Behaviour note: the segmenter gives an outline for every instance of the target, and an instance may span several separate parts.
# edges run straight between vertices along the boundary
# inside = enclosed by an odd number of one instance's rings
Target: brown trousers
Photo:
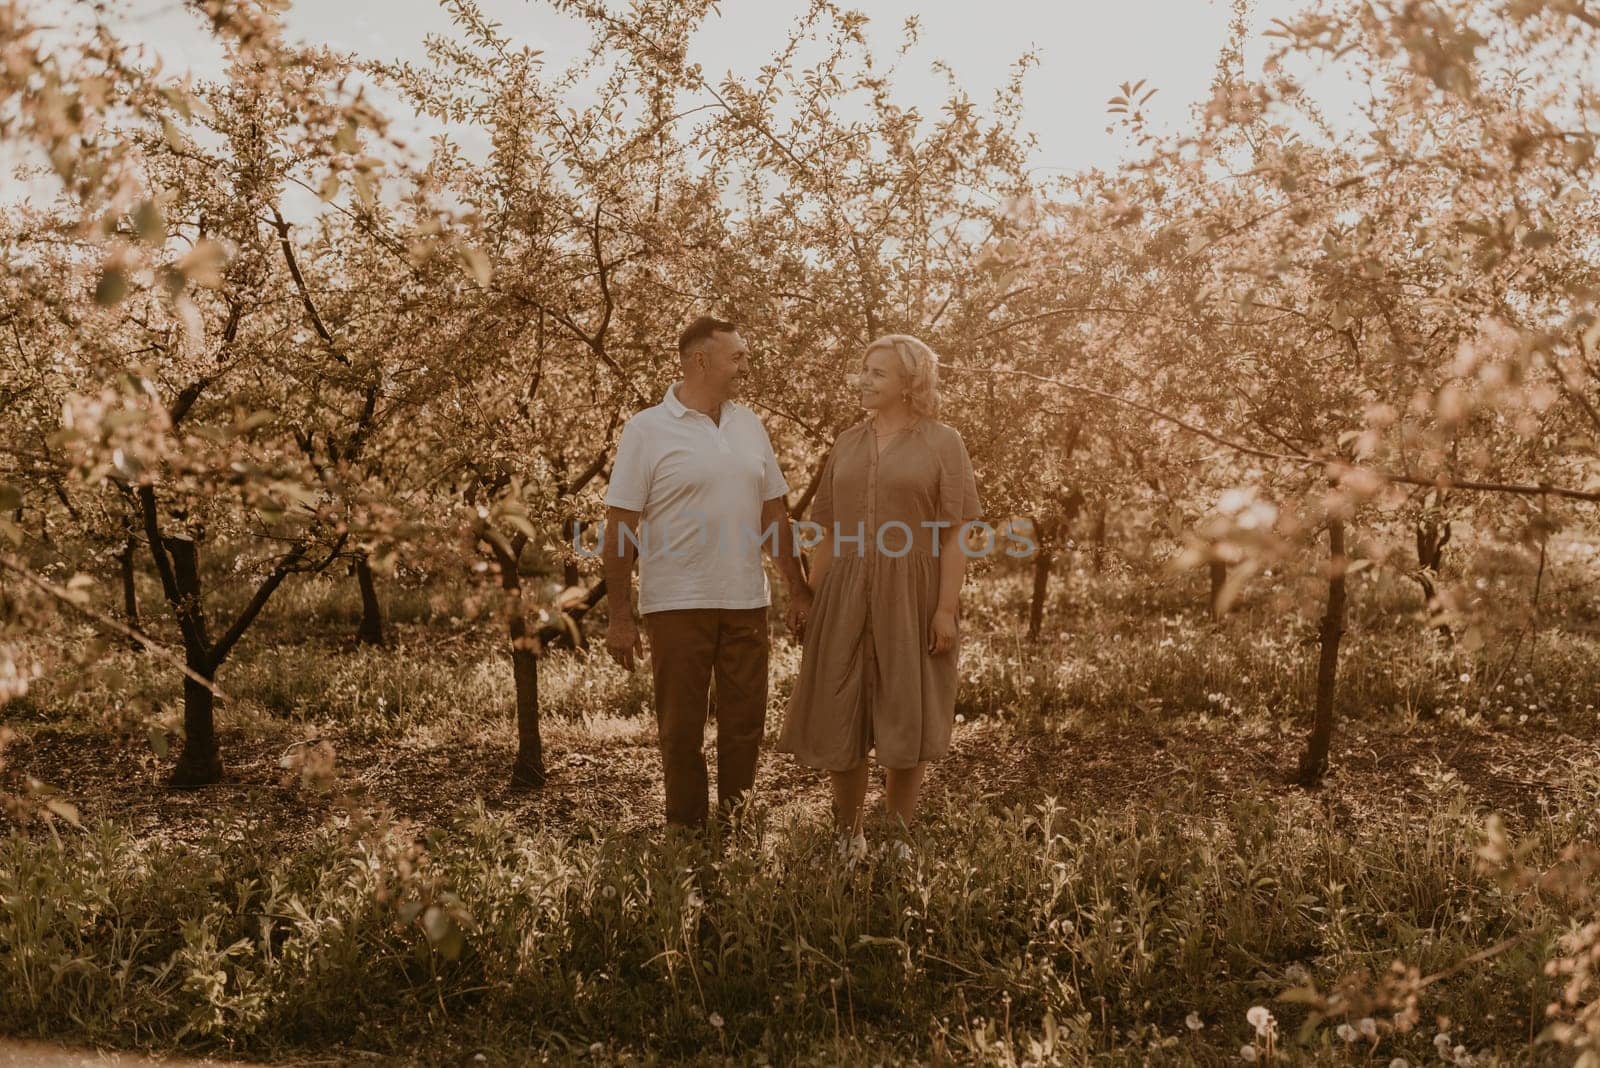
[[[690,826],[704,825],[708,812],[708,785],[704,741],[710,683],[715,680],[718,808],[726,810],[749,793],[753,785],[759,747],[764,732],[768,692],[769,631],[766,607],[749,609],[686,609],[651,612],[643,617],[650,646],[655,708],[664,773],[667,822]]]

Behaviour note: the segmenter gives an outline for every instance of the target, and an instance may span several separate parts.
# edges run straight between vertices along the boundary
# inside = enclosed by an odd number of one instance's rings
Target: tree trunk
[[[374,576],[367,555],[362,553],[356,556],[354,565],[359,584],[362,602],[362,616],[357,636],[357,643],[382,646],[384,642],[380,605],[378,600]]]
[[[535,640],[529,635],[526,617],[519,608],[509,624],[512,647],[512,657],[515,688],[518,749],[511,776],[511,787],[515,790],[537,789],[545,785],[546,777],[540,732],[538,684],[538,655],[534,648]]]
[[[1415,537],[1419,567],[1417,578],[1425,599],[1425,605],[1430,611],[1435,601],[1436,591],[1435,581],[1441,569],[1443,551],[1451,536],[1452,528],[1449,521],[1440,523],[1432,519],[1418,520],[1415,526]],[[1440,622],[1436,628],[1443,638],[1448,642],[1454,639],[1448,623]]]
[[[1040,639],[1048,592],[1048,588],[1055,557],[1055,551],[1050,537],[1043,523],[1035,519],[1033,523],[1037,544],[1033,565],[1033,578],[1027,637],[1029,641],[1036,642]]]
[[[1298,767],[1298,783],[1308,787],[1318,786],[1326,773],[1334,721],[1334,701],[1339,650],[1344,632],[1346,608],[1346,565],[1344,524],[1339,520],[1332,520],[1329,526],[1329,568],[1328,597],[1320,632],[1320,646],[1314,719],[1310,736]]]
[[[1220,621],[1223,615],[1222,606],[1222,595],[1226,583],[1228,566],[1225,562],[1217,560],[1211,560],[1208,565],[1210,585],[1209,602],[1209,608],[1213,621]]]
[[[170,781],[176,787],[198,787],[220,781],[222,769],[214,719],[214,693],[193,678],[184,676],[184,744]],[[172,557],[173,573],[179,598],[177,612],[189,622],[196,640],[186,639],[186,667],[209,682],[215,679],[215,667],[209,655],[210,642],[206,634],[196,541],[186,537],[166,538],[166,546]]]
[[[211,687],[218,670],[289,573],[300,569],[307,547],[305,542],[297,542],[260,584],[244,609],[234,618],[214,645],[209,637],[202,596],[197,539],[201,532],[192,530],[186,536],[167,536],[161,532],[155,493],[151,485],[138,488],[146,539],[168,604],[172,606],[183,637],[186,665],[191,673],[185,675],[185,741],[171,780],[173,785],[186,788],[219,782],[222,770],[214,718],[214,691]],[[327,558],[311,570],[320,572],[339,556],[349,532],[336,539]]]
[[[547,778],[542,752],[538,692],[538,669],[539,641],[530,631],[522,599],[520,564],[527,538],[521,534],[515,535],[508,541],[498,535],[487,539],[500,567],[501,584],[511,610],[508,625],[511,642],[518,748],[510,779],[511,790],[541,789]]]
[[[568,560],[563,562],[563,585],[566,590],[581,585],[582,579],[576,561]],[[577,545],[580,535],[580,521],[574,520],[566,524],[566,533],[569,545]]]
[[[1107,508],[1102,504],[1097,510],[1092,531],[1093,555],[1092,568],[1096,575],[1103,573],[1107,531]]]
[[[124,612],[127,624],[132,631],[143,633],[139,616],[135,575],[135,554],[137,546],[136,541],[130,533],[118,555],[124,606]],[[130,636],[128,640],[130,647],[136,650],[144,650],[144,645],[138,639]]]
[[[170,780],[174,787],[191,788],[214,784],[222,778],[222,765],[214,721],[214,694],[209,688],[186,676],[184,680],[184,719],[185,735],[182,749]],[[209,682],[214,681],[215,669],[203,657],[186,656],[187,666]]]

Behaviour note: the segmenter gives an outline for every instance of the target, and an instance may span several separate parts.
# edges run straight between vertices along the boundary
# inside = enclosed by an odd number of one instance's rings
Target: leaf
[[[1300,986],[1283,991],[1277,995],[1276,1000],[1292,1004],[1321,1005],[1326,999],[1312,986]]]
[[[158,758],[164,759],[169,754],[169,746],[167,733],[164,728],[158,726],[149,728],[147,736],[151,749]]]
[[[81,826],[80,813],[76,806],[66,801],[59,799],[50,799],[45,802],[45,808],[53,814],[74,826]]]
[[[534,527],[524,515],[508,512],[500,516],[500,522],[505,526],[530,538],[536,538],[538,534]]]
[[[176,152],[185,152],[188,148],[188,143],[182,132],[170,118],[163,116],[161,122],[164,137],[170,147]]]
[[[151,244],[159,245],[165,241],[167,234],[167,223],[160,210],[153,200],[147,199],[139,203],[133,218],[135,228],[141,240]]]
[[[1257,566],[1253,560],[1248,560],[1229,569],[1228,574],[1218,592],[1215,602],[1215,612],[1219,617],[1226,614],[1257,570]]]
[[[0,511],[10,512],[18,509],[22,506],[23,498],[20,490],[9,484],[0,483]]]
[[[223,280],[220,268],[227,259],[226,250],[219,242],[205,238],[173,265],[193,285],[205,288],[219,288]]]
[[[376,200],[376,191],[375,184],[369,173],[363,172],[357,172],[353,177],[353,184],[358,199],[363,207],[371,211],[375,206]]]
[[[129,281],[125,272],[119,267],[109,266],[103,269],[97,284],[94,300],[103,307],[109,307],[118,303],[126,294],[129,287]]]
[[[347,153],[355,153],[359,148],[359,143],[357,135],[357,122],[352,118],[347,117],[335,135],[334,140],[334,147],[339,151]]]
[[[341,177],[337,171],[330,170],[321,183],[318,190],[318,195],[324,202],[331,202],[341,189]]]
[[[0,519],[0,536],[10,543],[13,548],[20,548],[24,540],[23,530],[8,520]]]
[[[437,945],[446,939],[455,925],[447,910],[437,905],[431,905],[423,912],[421,921],[424,932],[429,941]]]
[[[492,266],[489,259],[485,253],[476,247],[468,245],[461,245],[458,249],[461,259],[480,287],[487,288],[492,278]]]
[[[246,417],[236,428],[236,434],[245,434],[262,427],[269,425],[276,420],[277,414],[269,410],[257,410]]]

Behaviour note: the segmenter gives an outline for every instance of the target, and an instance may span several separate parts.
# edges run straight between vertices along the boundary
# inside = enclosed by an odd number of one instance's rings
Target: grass
[[[1250,1040],[1245,1009],[1270,1003],[1291,1032],[1306,1014],[1272,999],[1308,979],[1324,989],[1358,970],[1381,972],[1396,955],[1432,974],[1509,935],[1528,935],[1526,945],[1444,985],[1432,1001],[1470,1048],[1519,1059],[1551,988],[1541,964],[1561,917],[1525,906],[1476,869],[1480,821],[1459,796],[1446,795],[1410,840],[1338,828],[1309,802],[1287,808],[1259,796],[1239,796],[1224,812],[1196,813],[1192,797],[1152,796],[1139,812],[1110,816],[1056,805],[947,807],[917,837],[911,861],[873,856],[847,871],[821,828],[757,820],[720,849],[681,836],[532,835],[478,808],[431,830],[359,819],[325,827],[292,855],[263,854],[247,816],[222,816],[202,841],[155,852],[108,824],[79,835],[10,838],[0,853],[1,1026],[9,1032],[271,1056],[339,1049],[446,1060],[465,1048],[507,1061],[527,1055],[650,1054],[672,1059],[722,1053],[742,1059],[929,1057],[938,1049],[964,1062],[1017,1063],[1037,1046],[1053,1061],[1224,1058]],[[1564,835],[1594,830],[1575,810],[1529,835],[1533,861],[1552,858]],[[1435,1027],[1381,1035],[1382,1054],[1427,1060]],[[1312,1030],[1294,1056],[1327,1058],[1340,1048],[1330,1024]]]
[[[1211,624],[1194,577],[1070,572],[1057,583],[1046,642],[1022,642],[1026,576],[984,575],[967,598],[956,752],[933,773],[911,860],[876,853],[849,867],[834,856],[819,778],[767,757],[750,821],[713,843],[661,831],[648,680],[593,656],[551,655],[540,669],[553,783],[533,799],[506,795],[511,677],[503,639],[444,586],[387,592],[392,648],[355,648],[353,582],[311,581],[287,587],[221,674],[227,787],[200,794],[166,794],[147,735],[174,727],[181,687],[153,658],[115,649],[96,657],[85,633],[62,633],[40,648],[54,668],[6,717],[17,734],[0,791],[37,775],[79,806],[85,821],[13,824],[0,844],[0,1032],[138,1047],[284,1059],[371,1054],[433,1063],[652,1062],[1238,1063],[1244,1045],[1269,1055],[1245,1013],[1264,1005],[1278,1018],[1271,1057],[1291,1062],[1434,1063],[1440,1033],[1487,1063],[1561,1059],[1539,1036],[1559,987],[1544,971],[1561,934],[1593,914],[1593,902],[1531,892],[1483,865],[1486,816],[1503,810],[1528,871],[1555,867],[1566,845],[1595,838],[1594,701],[1600,657],[1584,608],[1554,597],[1532,642],[1449,646],[1420,624],[1415,591],[1394,578],[1360,579],[1342,668],[1335,772],[1319,794],[1284,785],[1310,705],[1311,605],[1284,604],[1271,590],[1250,590],[1228,623]],[[1424,977],[1414,1021],[1373,1000],[1396,960]],[[315,738],[339,754],[330,782],[300,777],[279,758]],[[774,640],[771,731],[799,660],[794,646]],[[1338,1035],[1370,1014],[1376,1041]]]

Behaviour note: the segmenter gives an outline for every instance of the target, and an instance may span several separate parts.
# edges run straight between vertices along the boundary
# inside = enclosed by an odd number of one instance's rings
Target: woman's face
[[[903,396],[907,387],[897,354],[889,348],[880,348],[867,353],[862,371],[857,377],[857,386],[863,408],[871,410],[891,409],[903,403]]]

